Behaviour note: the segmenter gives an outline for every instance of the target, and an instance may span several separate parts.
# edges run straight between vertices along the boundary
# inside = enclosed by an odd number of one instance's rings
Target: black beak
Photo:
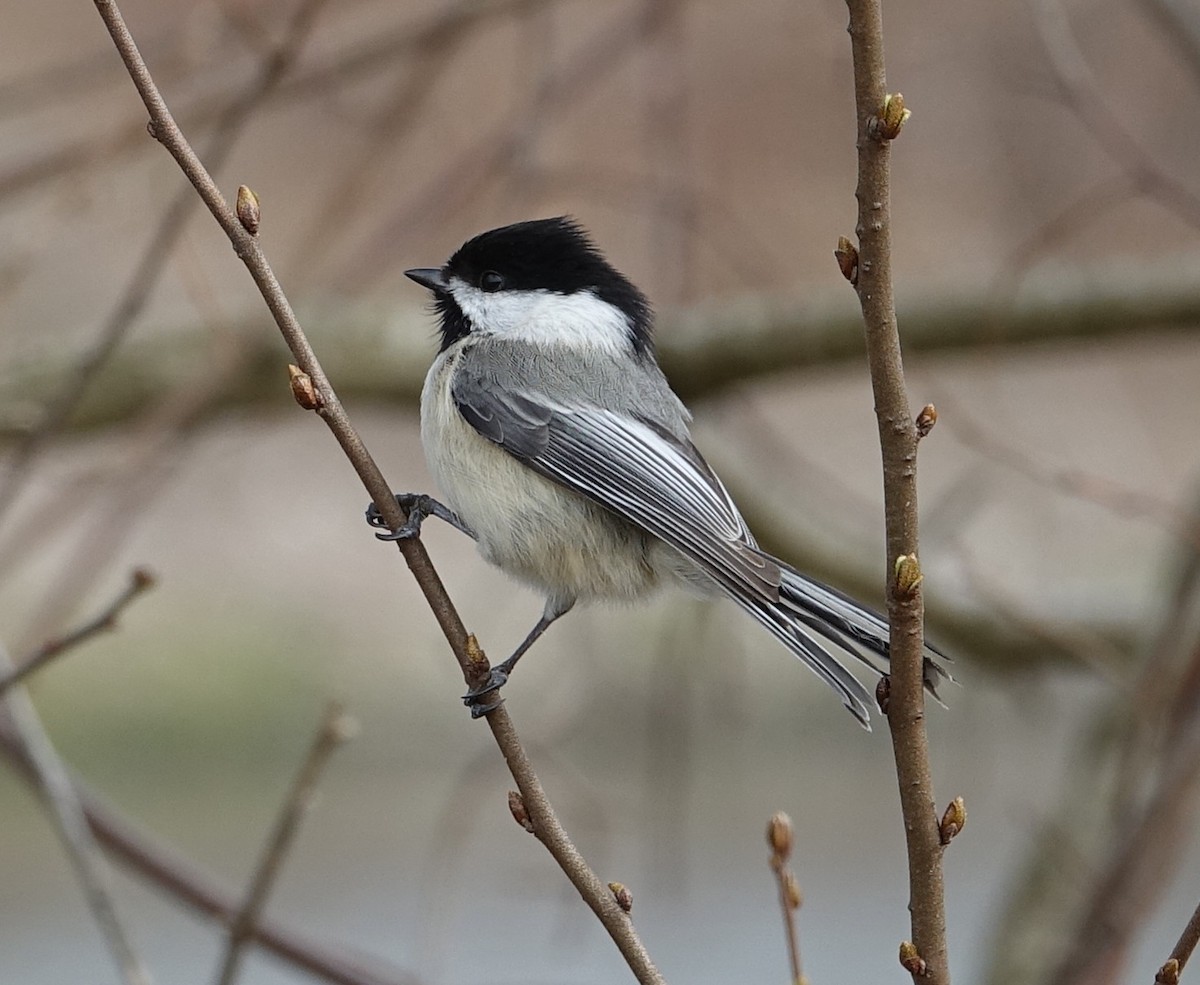
[[[434,292],[445,292],[448,288],[448,282],[441,268],[415,268],[404,271],[405,275],[422,286]]]

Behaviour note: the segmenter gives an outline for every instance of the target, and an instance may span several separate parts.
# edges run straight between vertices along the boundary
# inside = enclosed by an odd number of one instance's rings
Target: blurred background
[[[28,693],[48,735],[75,776],[183,867],[238,901],[330,699],[358,721],[359,736],[336,753],[267,907],[267,916],[326,954],[352,958],[382,983],[592,983],[630,979],[614,948],[540,846],[507,816],[509,777],[484,725],[467,720],[458,669],[396,551],[371,538],[362,488],[320,421],[297,410],[287,389],[287,353],[244,269],[164,151],[145,134],[145,113],[90,2],[0,3],[0,639],[13,662],[105,610],[140,565],[158,579],[106,632],[28,679]],[[913,411],[932,401],[941,421],[921,446],[922,552],[930,634],[955,655],[958,682],[929,714],[937,797],[964,796],[971,820],[946,857],[951,966],[960,982],[1150,981],[1197,903],[1200,865],[1193,836],[1200,751],[1200,443],[1200,134],[1187,111],[1200,93],[1200,11],[1181,0],[1032,0],[1004,5],[913,2],[886,7],[889,82],[914,112],[893,153],[893,260]],[[854,119],[845,5],[840,0],[716,2],[125,0],[121,7],[170,106],[230,198],[242,182],[262,198],[262,242],[362,435],[396,490],[432,491],[418,442],[416,392],[435,350],[434,321],[403,268],[439,264],[470,234],[519,219],[570,212],[657,304],[663,365],[696,414],[696,438],[769,548],[876,605],[884,575],[879,450],[856,303],[831,254],[855,226]],[[895,979],[897,943],[909,933],[903,833],[886,728],[863,733],[821,684],[733,608],[667,595],[638,610],[578,610],[551,630],[504,694],[562,820],[600,875],[631,887],[637,927],[670,982],[787,981],[787,960],[763,830],[778,808],[796,821],[801,947],[811,981]],[[119,980],[41,799],[20,770],[16,688],[0,722],[0,980],[31,985]],[[115,860],[114,901],[157,982],[216,982],[224,931]],[[458,533],[431,523],[424,539],[466,622],[494,658],[507,654],[539,614],[542,601],[486,566]],[[239,980],[260,985],[309,980],[309,973],[252,947]]]

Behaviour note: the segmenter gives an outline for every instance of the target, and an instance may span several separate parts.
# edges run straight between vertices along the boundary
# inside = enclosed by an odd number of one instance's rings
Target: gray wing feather
[[[494,386],[465,364],[455,374],[451,396],[463,417],[479,434],[500,446],[540,474],[583,495],[641,527],[698,563],[726,591],[744,590],[765,601],[778,602],[781,573],[778,564],[757,549],[745,523],[722,484],[689,441],[656,424],[590,405],[561,402],[531,391]]]

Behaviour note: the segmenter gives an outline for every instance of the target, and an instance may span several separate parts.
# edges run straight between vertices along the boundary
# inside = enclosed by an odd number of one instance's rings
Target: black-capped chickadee
[[[421,435],[428,463],[449,507],[423,494],[396,497],[410,517],[404,528],[381,537],[395,539],[417,533],[423,516],[438,515],[475,539],[484,558],[547,595],[543,615],[511,657],[495,667],[489,683],[465,696],[476,717],[497,706],[482,699],[504,684],[517,661],[551,624],[580,600],[637,601],[666,583],[729,598],[758,621],[836,691],[850,712],[868,729],[867,692],[837,656],[849,652],[879,673],[868,657],[887,659],[888,626],[884,618],[759,549],[739,510],[689,437],[690,414],[669,386],[654,357],[651,307],[642,292],[609,264],[573,219],[561,217],[519,223],[483,233],[463,244],[443,267],[410,269],[407,276],[432,291],[441,331],[441,348],[427,376],[421,398]],[[928,646],[924,676],[930,692],[946,673],[931,658],[942,654]],[[374,526],[385,525],[373,509],[367,512]]]

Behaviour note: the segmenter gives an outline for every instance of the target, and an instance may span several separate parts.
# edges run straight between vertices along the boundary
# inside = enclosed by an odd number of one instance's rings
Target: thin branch
[[[1173,978],[1174,982],[1178,982],[1179,976],[1200,941],[1200,905],[1198,905],[1163,967],[1163,971],[1167,970],[1167,965],[1174,965],[1167,974]],[[1156,982],[1162,981],[1162,977],[1156,978]]]
[[[140,316],[159,281],[186,226],[186,221],[196,202],[185,184],[169,203],[117,303],[109,313],[90,348],[83,355],[72,373],[49,401],[37,426],[26,433],[11,454],[0,486],[0,519],[4,516],[33,472],[30,465],[46,443],[80,405],[94,380]],[[221,114],[205,152],[214,170],[219,170],[228,159],[242,131],[258,107],[262,98],[278,85],[296,59],[324,0],[300,0],[279,43],[264,59],[254,79]]]
[[[908,854],[912,941],[917,959],[905,963],[915,978],[931,985],[948,985],[950,980],[945,927],[943,852],[934,802],[924,710],[923,671],[923,604],[919,580],[916,469],[918,437],[907,396],[892,288],[890,218],[890,139],[898,134],[904,117],[885,108],[886,90],[881,0],[848,0],[857,121],[858,179],[858,254],[856,287],[865,324],[867,349],[882,455],[887,548],[887,597],[890,628],[890,693],[887,717],[892,738]],[[899,576],[903,559],[915,572],[901,582]],[[892,101],[893,111],[903,105]]]
[[[13,738],[21,746],[24,759],[53,817],[61,840],[79,879],[86,901],[112,955],[122,981],[128,985],[151,985],[151,976],[132,944],[119,916],[112,896],[110,874],[102,853],[94,839],[70,776],[44,728],[37,712],[24,689],[18,687],[4,698],[1,706],[7,708],[13,731]],[[13,666],[5,647],[0,643],[0,671],[11,674]]]
[[[1131,485],[1073,468],[1061,468],[1045,464],[1024,450],[1007,442],[998,434],[983,427],[960,401],[939,398],[939,406],[952,409],[944,417],[951,430],[964,445],[990,460],[1060,494],[1096,505],[1120,517],[1147,520],[1196,548],[1200,548],[1200,521],[1194,511]]]
[[[435,12],[427,21],[415,27],[407,21],[393,30],[371,35],[371,39],[291,77],[262,97],[261,108],[329,93],[379,69],[392,70],[398,61],[454,32],[468,32],[492,20],[551,0],[458,0]],[[140,121],[103,132],[99,137],[91,136],[38,155],[7,171],[0,171],[0,199],[30,191],[48,181],[65,178],[143,145],[145,124]],[[202,99],[181,114],[196,129],[210,125],[226,110],[227,94]]]
[[[230,927],[227,948],[218,979],[219,985],[234,985],[245,948],[252,940],[267,900],[302,821],[313,805],[320,775],[335,750],[353,735],[357,727],[336,702],[330,702],[308,754],[286,797],[263,855],[253,877],[245,900]]]
[[[174,121],[145,64],[114,0],[93,0],[151,117],[153,132],[182,169],[229,238],[234,249],[251,274],[301,370],[308,376],[314,390],[316,412],[332,431],[386,523],[396,530],[407,520],[394,499],[389,486],[351,423],[306,337],[255,236],[246,231]],[[487,715],[488,723],[523,797],[537,834],[608,931],[640,983],[658,985],[663,982],[630,921],[605,883],[589,868],[561,826],[533,770],[504,705]],[[491,666],[473,638],[469,636],[421,541],[414,537],[397,543],[458,661],[468,685],[476,686],[485,679]]]
[[[153,886],[203,916],[227,927],[234,921],[241,905],[237,895],[222,888],[172,849],[158,842],[152,835],[106,803],[76,778],[73,787],[96,840],[115,858]],[[413,975],[367,967],[360,959],[337,953],[333,948],[316,944],[298,933],[265,919],[252,929],[255,942],[287,964],[336,985],[418,985]],[[36,783],[38,779],[28,753],[10,723],[0,716],[0,752],[24,779]]]
[[[780,810],[771,816],[767,829],[767,840],[771,850],[769,864],[776,877],[780,905],[784,923],[791,975],[791,985],[808,985],[808,980],[802,969],[796,915],[802,901],[800,890],[794,874],[788,864],[794,844],[794,830],[790,817]]]
[[[1200,228],[1200,196],[1162,169],[1156,157],[1144,149],[1140,141],[1126,126],[1122,115],[1109,104],[1106,98],[1107,90],[1094,76],[1070,26],[1066,11],[1060,0],[1034,0],[1034,11],[1039,32],[1065,101],[1100,147],[1124,171],[1135,186],[1162,204],[1175,216],[1195,228]]]
[[[1039,983],[1103,985],[1127,979],[1125,966],[1138,933],[1179,871],[1194,827],[1189,824],[1200,798],[1200,666],[1200,547],[1184,541],[1178,571],[1161,592],[1163,610],[1148,635],[1146,627],[1139,632],[1137,682],[1117,689],[1088,714],[1073,744],[1055,804],[1050,804],[1016,884],[998,915],[984,980],[1005,985]]]
[[[0,695],[59,655],[101,632],[115,628],[117,619],[125,607],[154,584],[154,578],[148,571],[138,568],[131,574],[129,583],[115,599],[96,617],[64,635],[47,640],[29,656],[22,660],[12,669],[0,676]]]

